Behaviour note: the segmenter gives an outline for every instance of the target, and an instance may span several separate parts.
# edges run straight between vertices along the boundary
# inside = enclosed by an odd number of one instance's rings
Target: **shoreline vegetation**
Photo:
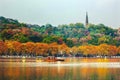
[[[48,44],[44,43],[37,43],[39,42],[35,43],[33,42],[21,43],[17,41],[0,41],[0,56],[34,56],[32,57],[37,56],[41,56],[45,57],[49,56],[62,57],[98,57],[102,56],[100,57],[105,57],[120,56],[120,47],[112,46],[114,45],[102,44],[97,46],[93,45],[87,45],[77,46],[79,47],[75,46],[70,48],[71,47],[69,47],[65,44],[60,44],[62,45],[55,43]]]

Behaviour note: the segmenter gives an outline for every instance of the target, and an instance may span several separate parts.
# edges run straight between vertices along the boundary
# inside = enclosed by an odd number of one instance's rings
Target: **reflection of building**
[[[88,13],[86,11],[86,21],[85,24],[87,28],[89,23],[88,17]]]

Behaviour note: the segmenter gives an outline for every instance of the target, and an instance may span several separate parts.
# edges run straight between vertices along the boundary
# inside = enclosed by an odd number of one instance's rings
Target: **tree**
[[[21,49],[20,49],[22,44],[20,42],[16,41],[12,41],[11,44],[12,42],[14,52],[15,54],[13,55],[20,55],[21,51]]]
[[[26,54],[30,55],[34,55],[34,54],[35,50],[34,52],[36,45],[35,47],[35,43],[31,42],[27,42],[26,44],[25,42],[26,50]]]
[[[58,46],[58,50],[60,54],[62,54],[66,53],[66,51],[68,48],[69,47],[65,44],[62,44]]]
[[[54,43],[49,44],[49,50],[52,55],[58,54],[58,45],[55,41]]]
[[[0,41],[0,55],[6,55],[8,51],[8,48],[6,44],[2,41]]]
[[[35,53],[38,57],[38,55],[43,55],[43,53],[41,51],[42,47],[41,43],[36,43],[35,46]]]
[[[99,38],[98,41],[99,44],[106,43],[110,43],[110,40],[113,39],[109,36],[103,36]]]
[[[48,55],[47,54],[49,48],[48,44],[42,43],[36,43],[35,46],[35,51],[36,55],[42,55],[40,56],[44,55]]]
[[[13,36],[14,41],[15,40],[23,43],[30,41],[28,37],[20,33],[16,34]]]
[[[78,53],[78,48],[75,46],[71,48],[71,50],[74,56],[75,55]]]
[[[15,53],[13,43],[12,45],[12,41],[6,41],[5,44],[6,44],[8,49],[8,53],[9,55],[13,55]]]
[[[29,39],[34,42],[42,42],[43,41],[43,37],[41,35],[37,36],[36,35],[33,35],[29,36]]]
[[[117,55],[118,51],[116,46],[110,45],[109,46],[109,56],[113,56]]]
[[[106,44],[103,44],[99,45],[99,55],[104,56],[108,55],[109,53],[109,46]]]
[[[120,54],[120,45],[117,49],[118,53],[119,56]]]

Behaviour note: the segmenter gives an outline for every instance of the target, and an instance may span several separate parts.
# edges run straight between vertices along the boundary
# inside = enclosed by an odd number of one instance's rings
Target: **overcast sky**
[[[85,14],[87,10],[89,17],[89,22],[95,24],[103,23],[104,24],[111,27],[116,28],[120,27],[120,0],[0,0],[0,16],[2,16],[19,20],[21,22],[29,23],[33,24],[37,24],[41,25],[49,23],[53,25],[66,24],[80,22],[85,23]]]

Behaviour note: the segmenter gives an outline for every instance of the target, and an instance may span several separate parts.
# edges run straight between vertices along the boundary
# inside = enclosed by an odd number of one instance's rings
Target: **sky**
[[[113,28],[119,28],[120,26],[120,0],[0,0],[0,16],[4,16],[5,17],[20,20],[18,21],[30,24],[36,24],[40,25],[51,24],[55,26],[59,25],[60,24],[67,24],[80,22],[85,24],[85,20],[86,12],[88,12],[89,22],[93,24],[99,24],[101,23]]]

